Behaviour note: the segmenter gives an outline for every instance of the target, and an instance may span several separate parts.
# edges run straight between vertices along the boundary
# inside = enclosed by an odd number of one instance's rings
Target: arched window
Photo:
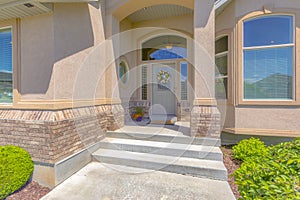
[[[243,68],[244,100],[292,100],[294,96],[294,33],[293,16],[283,15],[270,15],[266,16],[255,18],[244,21],[243,26]]]
[[[177,36],[173,36],[169,35],[167,36],[162,36],[156,37],[147,41],[142,44],[142,59],[143,61],[156,60],[161,60],[178,59],[187,58],[187,40],[184,38]]]
[[[119,77],[121,81],[125,84],[126,84],[128,80],[129,72],[128,72],[129,70],[127,65],[125,61],[121,61],[119,65]]]

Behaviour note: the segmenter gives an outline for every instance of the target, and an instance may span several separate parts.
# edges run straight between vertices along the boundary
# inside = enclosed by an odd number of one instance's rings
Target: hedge
[[[34,166],[33,162],[29,154],[23,149],[19,147],[13,146],[0,146],[0,199],[5,199],[9,195],[16,191],[26,184],[33,172]]]
[[[249,140],[244,140],[235,147],[235,152],[237,156],[242,158],[243,162],[240,168],[234,172],[235,181],[238,186],[241,195],[245,200],[249,199],[288,200],[293,200],[300,199],[300,139],[290,142],[282,143],[275,146],[267,147],[259,145],[259,149],[253,148],[259,143],[258,140],[251,139]],[[237,149],[243,152],[237,153]],[[249,159],[245,158],[248,153]]]

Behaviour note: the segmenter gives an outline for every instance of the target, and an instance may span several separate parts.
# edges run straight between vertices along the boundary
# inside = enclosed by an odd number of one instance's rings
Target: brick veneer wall
[[[221,132],[220,124],[221,116],[216,106],[194,106],[191,113],[191,136],[196,137],[203,137],[220,138]]]
[[[55,111],[35,111],[13,110],[0,110],[0,145],[6,145],[10,144],[22,147],[29,152],[33,160],[37,163],[42,163],[53,164],[60,160],[61,160],[97,142],[103,138],[107,130],[115,130],[124,125],[124,112],[121,105],[103,105],[99,106],[95,106],[82,108],[77,108]]]

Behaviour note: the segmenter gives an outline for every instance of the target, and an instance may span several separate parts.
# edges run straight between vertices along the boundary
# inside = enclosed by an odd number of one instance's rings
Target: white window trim
[[[292,47],[296,45],[293,43],[287,43],[289,44],[274,45],[259,46],[247,47],[243,47],[243,50],[248,50],[263,49],[277,48]]]
[[[224,76],[220,76],[214,77],[217,79],[223,79],[228,78],[228,75]]]
[[[292,102],[296,100],[296,63],[295,65],[296,57],[296,47],[295,49],[296,43],[296,24],[295,15],[291,14],[277,13],[274,14],[262,15],[251,18],[250,18],[243,20],[242,25],[242,33],[241,31],[242,37],[242,87],[242,101],[247,102],[279,102],[277,101],[284,102]],[[292,99],[245,99],[244,96],[244,50],[266,49],[273,48],[283,48],[285,47],[293,47],[293,86]],[[244,47],[244,23],[247,21],[260,18],[269,17],[270,16],[288,16],[292,17],[293,23],[292,32],[293,30],[293,43],[282,44],[278,45],[266,45],[262,46]]]
[[[229,52],[228,50],[217,54],[215,54],[215,58],[219,58],[224,56],[228,56]]]

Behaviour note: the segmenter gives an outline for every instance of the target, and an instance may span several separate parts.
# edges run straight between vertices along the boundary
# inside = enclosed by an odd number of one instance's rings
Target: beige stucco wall
[[[54,34],[53,23],[54,25],[52,14],[46,14],[38,16],[30,17],[20,20],[20,41],[21,45],[20,58],[20,87],[21,99],[52,99],[54,96],[54,88],[53,81],[51,82],[52,77],[53,79],[54,47]]]
[[[240,72],[242,67],[239,60],[241,49],[238,45],[241,39],[238,25],[238,21],[248,15],[250,17],[258,14],[279,13],[287,13],[295,15],[296,31],[296,72],[297,76],[296,87],[297,97],[299,94],[299,76],[298,76],[300,69],[300,43],[298,39],[300,36],[300,6],[299,2],[293,0],[279,1],[268,0],[254,1],[234,0],[220,15],[216,17],[216,37],[225,33],[229,35],[231,40],[230,47],[233,47],[231,51],[230,60],[229,78],[232,83],[229,88],[233,87],[230,94],[232,97],[228,100],[229,106],[234,109],[230,109],[226,116],[234,116],[234,118],[226,120],[226,127],[246,128],[251,129],[266,129],[289,130],[300,130],[300,123],[297,122],[300,117],[300,108],[296,105],[281,105],[280,101],[277,105],[261,105],[264,103],[255,103],[252,105],[243,105],[238,98],[241,94],[240,81],[241,76]],[[295,104],[299,104],[296,101]],[[232,119],[235,122],[231,122]]]
[[[85,70],[89,70],[92,75],[87,78],[87,87],[95,87],[94,94],[85,94],[88,98],[92,95],[97,99],[105,99],[109,98],[105,89],[106,77],[111,77],[111,73],[115,73],[114,65],[111,71],[104,72],[105,66],[103,61],[105,58],[105,51],[111,49],[111,45],[105,44],[102,45],[105,39],[105,10],[98,2],[89,4],[85,3],[59,4],[53,4],[53,13],[19,19],[19,31],[18,35],[20,38],[19,64],[20,72],[18,72],[20,99],[21,101],[17,103],[17,107],[24,107],[34,103],[30,107],[35,108],[40,102],[50,108],[53,102],[59,102],[63,108],[74,96],[74,87],[78,81],[78,74]],[[90,88],[80,88],[81,90],[86,91]],[[84,94],[77,97],[84,98]],[[96,58],[97,54],[100,55]],[[41,108],[46,106],[40,106]]]
[[[132,14],[125,8],[133,4],[136,8],[158,4],[169,3],[188,6],[192,8],[192,1],[181,2],[177,1],[173,2],[169,1],[159,2],[155,1],[143,2],[131,0],[129,1],[107,1],[99,3],[83,3],[61,4],[57,3],[53,4],[53,13],[30,17],[22,18],[19,22],[20,27],[18,35],[20,38],[19,65],[20,71],[18,74],[18,90],[20,94],[19,98],[15,98],[15,108],[38,108],[43,109],[56,107],[52,104],[61,104],[60,107],[70,106],[70,101],[74,96],[74,88],[78,82],[78,73],[85,70],[94,71],[89,79],[90,83],[85,84],[86,88],[80,86],[81,93],[77,99],[90,98],[92,94],[94,98],[103,99],[118,98],[117,78],[116,63],[111,61],[114,53],[117,58],[124,53],[130,66],[137,66],[137,54],[128,54],[127,49],[136,49],[139,41],[135,38],[140,38],[144,35],[150,34],[150,31],[136,33],[132,35],[124,35],[120,40],[122,42],[120,51],[113,52],[111,44],[106,44],[97,48],[97,45],[101,45],[104,40],[109,38],[120,31],[132,28],[154,26],[158,26],[181,30],[192,34],[193,30],[192,16],[184,16],[173,19],[156,20],[139,23],[134,25],[123,20],[119,27],[119,21],[116,16]],[[106,66],[102,66],[103,60],[110,63],[108,69],[104,71]],[[93,94],[86,92],[91,87],[96,87]],[[106,74],[100,78],[94,75],[102,73]],[[101,55],[99,59],[95,58],[96,54]],[[99,65],[98,69],[95,65]]]
[[[93,16],[89,14],[89,10],[93,8],[91,7],[89,8],[88,4],[54,4],[54,13],[53,17],[54,21],[54,53],[55,63],[54,65],[55,99],[71,99],[72,95],[77,73],[86,56],[94,45],[95,37],[93,29]]]

